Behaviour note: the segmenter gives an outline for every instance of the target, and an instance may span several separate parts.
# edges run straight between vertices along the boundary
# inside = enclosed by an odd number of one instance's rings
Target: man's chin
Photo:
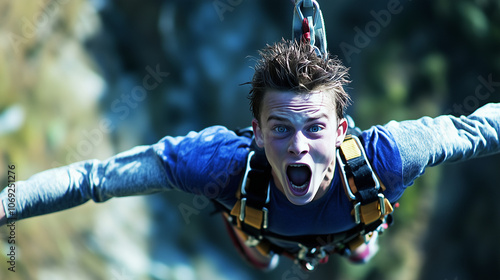
[[[310,203],[313,199],[314,195],[309,192],[304,195],[298,196],[297,196],[293,194],[288,190],[285,195],[286,195],[287,198],[292,204],[300,206]]]

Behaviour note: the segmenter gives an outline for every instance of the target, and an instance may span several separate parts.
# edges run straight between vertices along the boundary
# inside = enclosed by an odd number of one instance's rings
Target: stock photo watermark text
[[[7,208],[5,212],[8,217],[6,226],[8,230],[8,237],[7,242],[10,246],[8,248],[7,258],[7,262],[9,265],[7,269],[12,272],[15,272],[16,266],[16,226],[15,222],[16,218],[16,166],[13,164],[7,166],[7,194],[8,200]]]

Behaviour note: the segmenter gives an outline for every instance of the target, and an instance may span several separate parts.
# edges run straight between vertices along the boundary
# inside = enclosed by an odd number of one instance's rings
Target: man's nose
[[[288,149],[288,152],[297,155],[305,154],[309,152],[309,146],[307,137],[300,131],[298,131],[291,137]]]

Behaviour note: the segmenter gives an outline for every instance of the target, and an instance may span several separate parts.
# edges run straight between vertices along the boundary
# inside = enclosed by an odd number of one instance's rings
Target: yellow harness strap
[[[360,142],[357,136],[347,135],[340,147],[339,152],[341,155],[338,160],[339,164],[342,164],[341,169],[342,182],[347,196],[353,202],[354,208],[351,213],[354,216],[357,223],[369,224],[374,222],[379,219],[382,219],[393,211],[393,207],[386,197],[385,198],[381,192],[386,189],[370,166]],[[364,160],[363,164],[366,164],[371,172],[374,184],[374,188],[379,188],[378,199],[368,203],[364,203],[357,197],[358,189],[355,183],[354,176],[348,176],[344,170],[349,161],[353,161],[354,160]]]
[[[239,199],[233,207],[230,213],[233,216],[237,217],[241,217],[241,213],[244,213],[243,219],[237,219],[238,227],[242,228],[241,227],[241,222],[251,226],[258,230],[260,230],[262,227],[265,215],[264,211],[261,209],[256,209],[245,204],[243,200]]]

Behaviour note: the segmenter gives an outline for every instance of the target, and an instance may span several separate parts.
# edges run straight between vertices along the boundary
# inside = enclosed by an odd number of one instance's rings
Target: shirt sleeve
[[[468,116],[455,117],[450,115],[440,116],[435,118],[425,117],[415,120],[410,120],[398,122],[392,121],[383,126],[375,126],[363,132],[361,136],[364,144],[365,151],[375,171],[386,188],[385,195],[392,203],[400,198],[407,186],[412,185],[415,179],[422,175],[427,167],[447,162],[458,162],[477,157],[489,155],[500,152],[500,104],[492,103],[480,108]]]
[[[389,130],[386,127],[378,125],[379,126],[374,126],[367,130],[362,132],[361,137],[367,158],[368,158],[373,169],[386,188],[384,195],[388,198],[390,202],[395,202],[401,197],[406,187],[403,182],[403,167],[400,152],[397,144]]]
[[[403,178],[403,184],[407,186],[413,184],[414,180],[424,173],[426,167],[433,166],[446,162],[458,162],[481,156],[485,156],[500,152],[500,103],[491,103],[480,108],[470,115],[458,117],[447,115],[434,118],[426,117],[417,120],[397,122],[391,121],[385,126],[396,142],[401,155]]]
[[[225,187],[234,181],[237,169],[241,167],[245,159],[249,140],[236,136],[233,132],[221,127],[211,127],[199,133],[193,132],[184,137],[165,137],[156,144],[149,146],[139,146],[103,161],[93,160],[83,161],[66,166],[49,170],[36,174],[27,180],[16,182],[16,200],[15,211],[5,211],[8,219],[21,219],[54,212],[62,210],[82,204],[91,199],[96,202],[102,202],[114,197],[151,194],[161,191],[176,189],[197,193],[203,193],[214,198],[223,195]],[[0,199],[4,208],[8,210],[8,200],[7,187],[0,194]],[[232,159],[225,163],[218,161]]]
[[[206,196],[212,199],[217,199],[222,200],[234,198],[235,189],[239,184],[241,178],[241,174],[245,167],[246,159],[251,142],[251,138],[238,136],[233,132],[221,126],[215,126],[206,129],[198,133],[193,132],[183,137],[172,138],[167,136],[156,145],[157,152],[162,160],[167,180],[167,186],[178,189],[182,191]]]

